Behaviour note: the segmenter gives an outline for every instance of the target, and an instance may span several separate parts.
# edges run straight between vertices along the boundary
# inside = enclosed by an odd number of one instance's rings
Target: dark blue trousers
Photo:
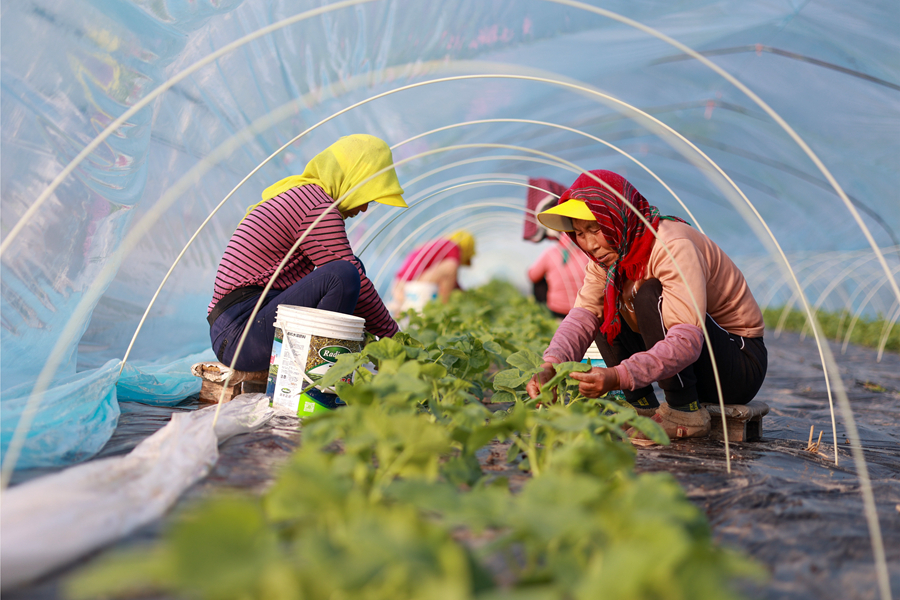
[[[274,335],[274,325],[277,306],[283,304],[326,310],[352,315],[357,305],[361,284],[360,273],[352,263],[342,260],[337,260],[317,268],[311,273],[285,290],[270,290],[254,319],[234,367],[243,371],[261,371],[269,368]],[[219,361],[226,365],[231,365],[236,347],[260,296],[256,294],[229,307],[217,317],[210,330],[212,346]]]

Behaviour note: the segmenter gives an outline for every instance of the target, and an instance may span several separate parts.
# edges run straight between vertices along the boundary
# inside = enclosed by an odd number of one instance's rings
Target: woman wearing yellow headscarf
[[[392,290],[392,311],[395,315],[407,308],[406,295],[409,282],[417,282],[425,284],[433,290],[432,297],[446,303],[453,289],[461,289],[458,280],[458,271],[460,266],[470,266],[475,253],[475,238],[466,230],[459,230],[447,236],[433,240],[415,249],[409,254],[396,274]]]
[[[265,286],[273,276],[278,265],[302,235],[309,232],[276,278],[252,324],[247,338],[234,366],[237,370],[258,371],[268,369],[274,335],[275,312],[279,304],[309,307],[356,315],[366,319],[366,330],[380,337],[394,335],[399,329],[366,274],[364,266],[352,252],[343,221],[367,210],[370,202],[406,208],[396,173],[390,148],[384,141],[374,136],[358,134],[343,137],[313,158],[300,175],[288,177],[265,189],[260,202],[250,207],[229,241],[216,275],[213,297],[208,309],[212,347],[220,361],[230,365],[234,357],[234,349]],[[313,229],[312,223],[321,217]]]

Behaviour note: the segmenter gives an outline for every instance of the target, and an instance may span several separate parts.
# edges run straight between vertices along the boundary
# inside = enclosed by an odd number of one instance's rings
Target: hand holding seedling
[[[584,396],[588,398],[596,398],[606,393],[620,388],[620,384],[618,374],[614,368],[610,368],[594,367],[588,372],[583,373],[573,372],[569,375],[572,379],[579,381],[579,392]]]
[[[535,374],[526,386],[526,391],[531,399],[533,399],[540,395],[541,386],[556,375],[555,364],[548,361],[541,365],[543,369],[540,373]]]

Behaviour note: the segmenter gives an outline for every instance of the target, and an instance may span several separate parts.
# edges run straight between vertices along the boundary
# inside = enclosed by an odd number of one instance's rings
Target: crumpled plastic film
[[[110,437],[115,428],[120,411],[116,393],[116,383],[121,361],[111,360],[101,368],[68,377],[36,398],[37,410],[17,463],[17,468],[49,467],[75,463],[90,457],[99,451]],[[31,394],[32,385],[24,384],[4,392],[0,417],[0,444],[4,457]]]
[[[194,363],[217,360],[211,349],[204,352],[190,355],[184,358],[164,365],[127,363],[116,385],[119,401],[131,401],[160,406],[174,406],[189,396],[199,393],[202,383],[200,379],[191,373],[191,367]]]
[[[268,398],[261,394],[244,394],[223,405],[214,428],[213,421],[217,406],[174,414],[169,424],[142,442],[127,455],[96,460],[15,486],[4,492],[0,513],[3,542],[0,552],[0,581],[4,590],[13,588],[62,566],[93,550],[114,541],[161,516],[189,486],[207,474],[218,458],[217,446],[232,436],[251,431],[266,423],[275,413],[268,405]]]

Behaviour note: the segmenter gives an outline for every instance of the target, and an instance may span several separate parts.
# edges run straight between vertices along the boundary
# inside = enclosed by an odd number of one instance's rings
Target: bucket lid
[[[315,322],[339,324],[364,327],[365,325],[365,319],[357,316],[331,311],[313,308],[283,304],[279,304],[276,309],[276,318],[281,316],[312,319]]]
[[[355,341],[362,341],[365,337],[365,319],[354,317],[350,319],[342,319],[330,318],[334,315],[346,316],[339,313],[314,309],[308,309],[315,312],[292,310],[281,310],[281,304],[276,312],[276,323],[278,327],[289,332],[302,333],[315,336]]]

